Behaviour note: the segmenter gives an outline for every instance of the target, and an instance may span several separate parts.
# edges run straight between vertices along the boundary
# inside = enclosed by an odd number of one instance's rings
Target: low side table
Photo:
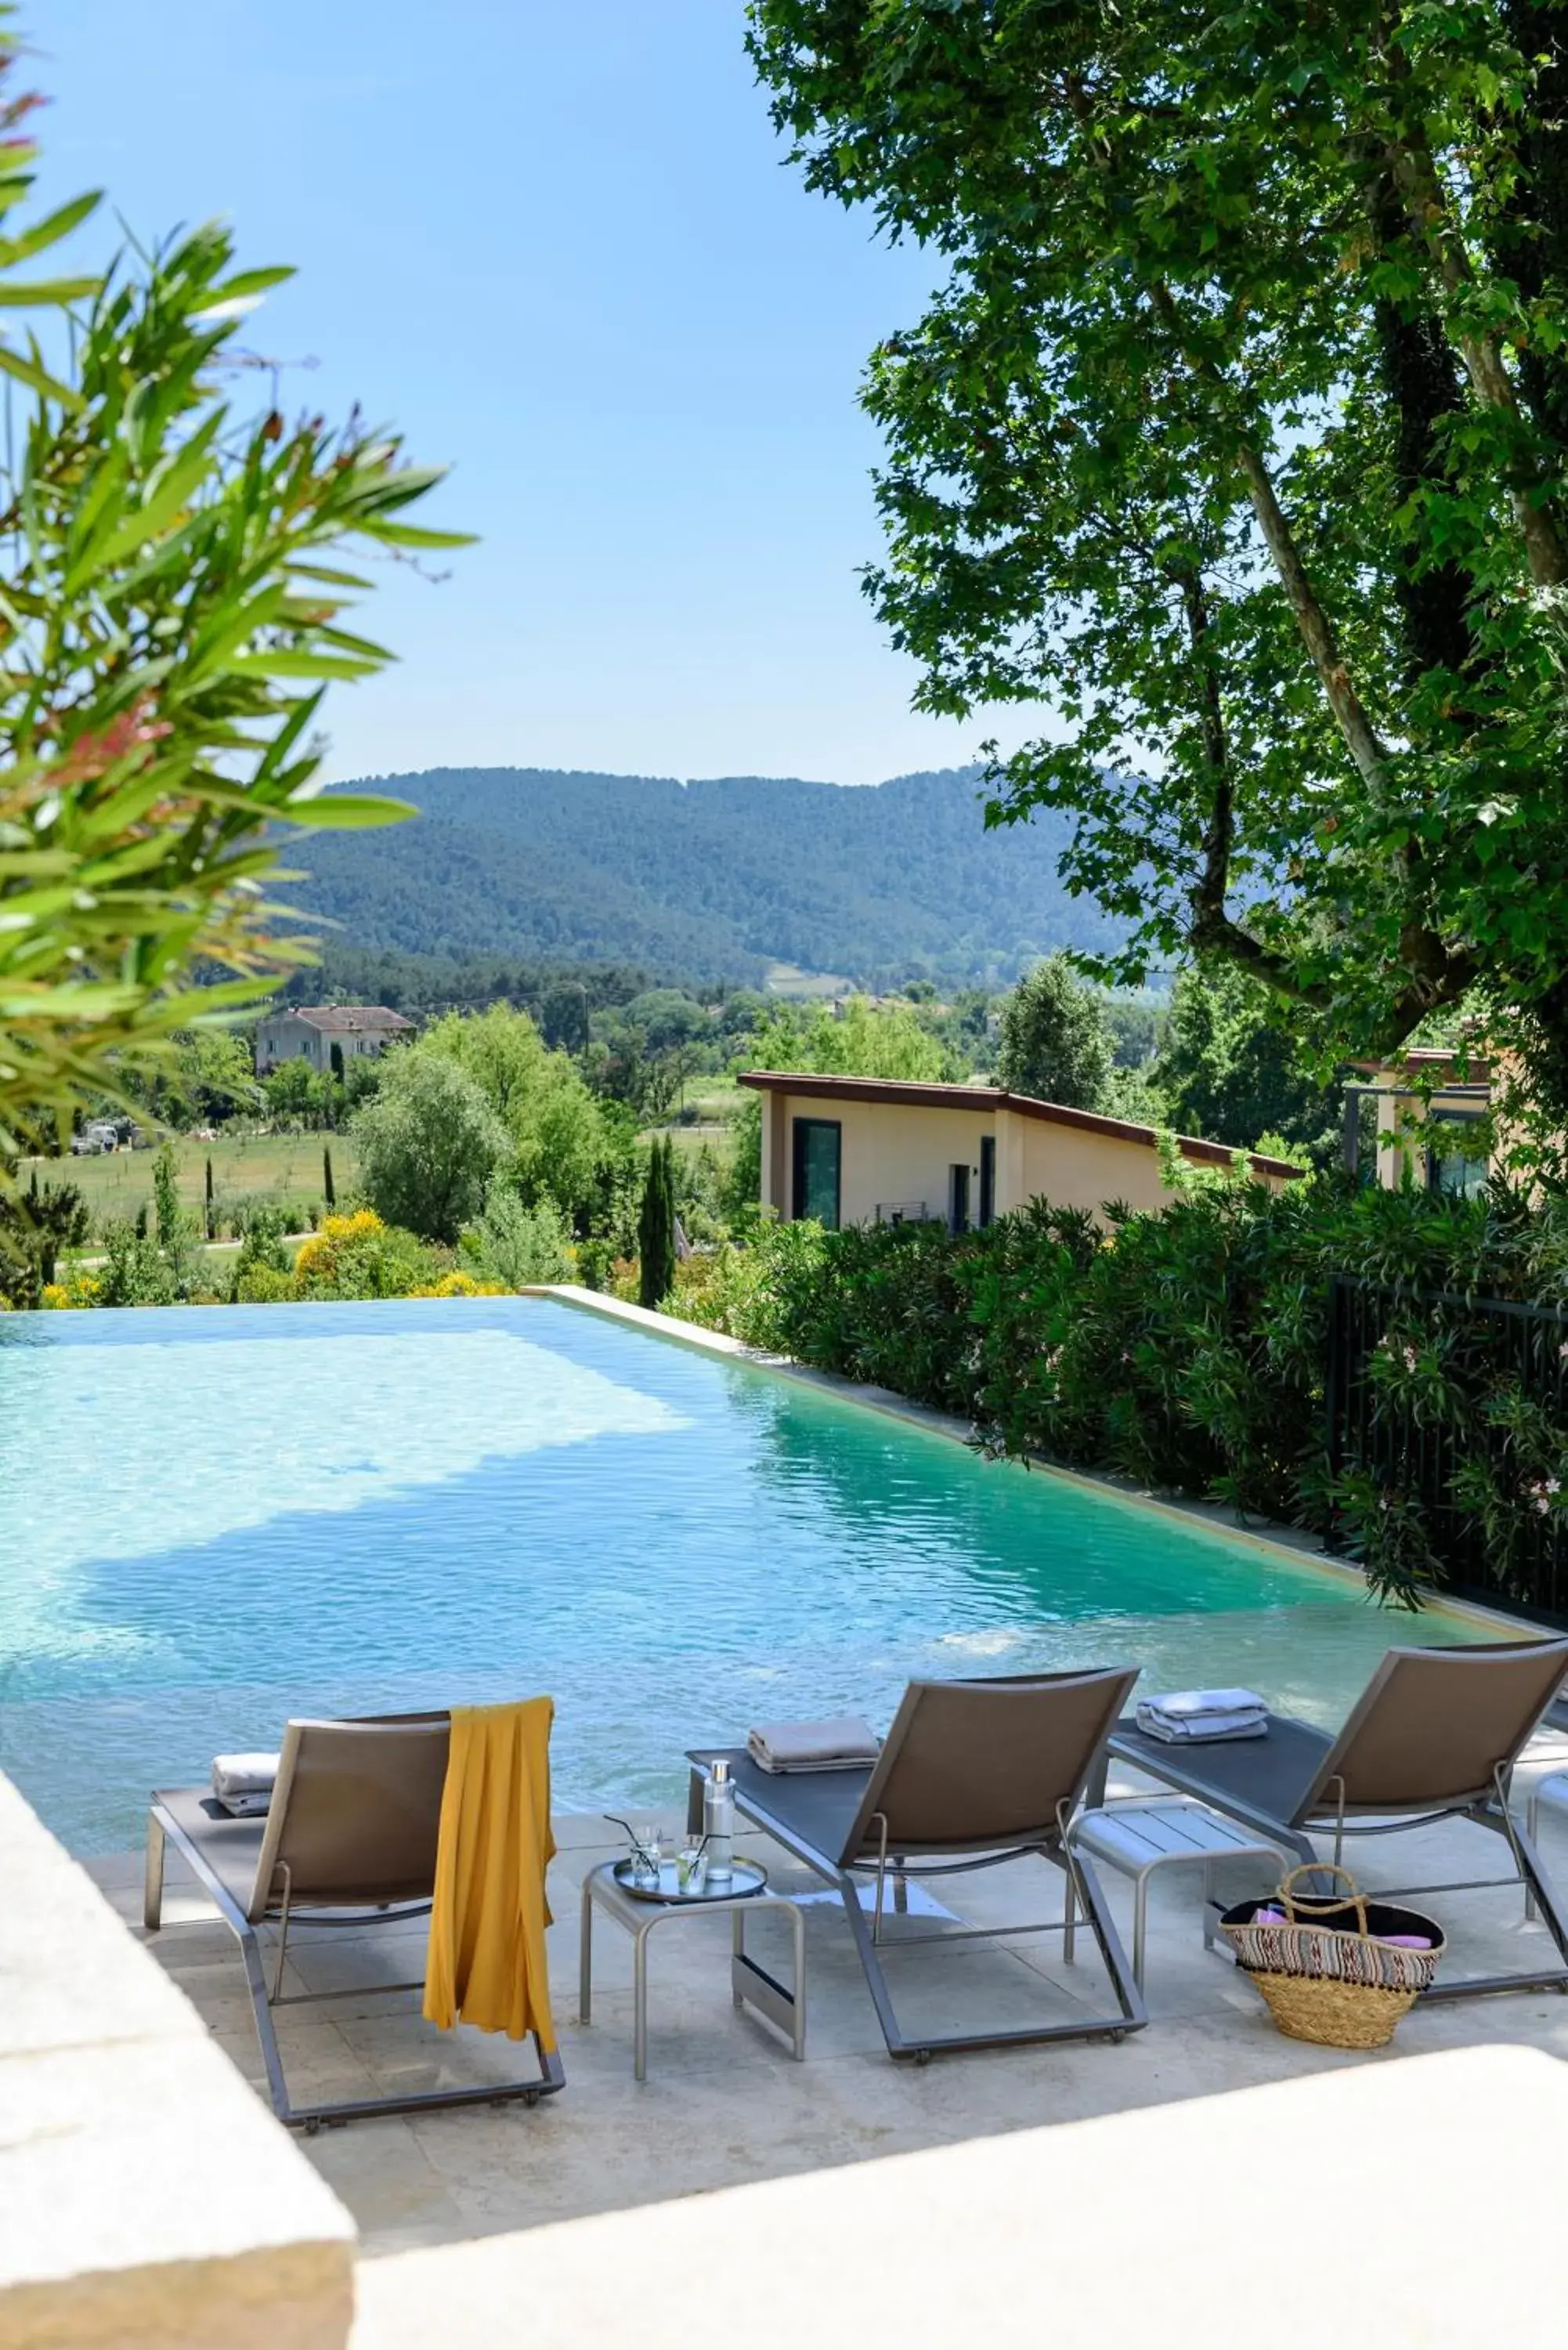
[[[750,2005],[792,2040],[794,2060],[804,2062],[806,2016],[804,1918],[797,1902],[789,1897],[764,1889],[729,1898],[709,1895],[686,1900],[650,1901],[637,1898],[615,1881],[613,1863],[605,1862],[589,1872],[582,1885],[578,2022],[585,2026],[591,2022],[593,1909],[597,1904],[633,1937],[635,2078],[646,2080],[648,2040],[648,1943],[654,1929],[668,1920],[727,1912],[732,1918],[732,1990],[734,2006]],[[790,1914],[794,1948],[794,1990],[787,1989],[756,1962],[745,1950],[745,1913],[766,1908],[783,1908]]]
[[[1276,1863],[1282,1872],[1292,1862],[1280,1848],[1195,1801],[1137,1799],[1085,1811],[1069,1829],[1068,1844],[1135,1880],[1133,1975],[1139,1991],[1143,1988],[1148,1891],[1151,1877],[1169,1866],[1199,1865],[1203,1872],[1203,1938],[1205,1949],[1214,1947],[1212,1878],[1216,1862],[1241,1858]],[[1073,1956],[1075,1901],[1070,1879],[1064,1956]]]

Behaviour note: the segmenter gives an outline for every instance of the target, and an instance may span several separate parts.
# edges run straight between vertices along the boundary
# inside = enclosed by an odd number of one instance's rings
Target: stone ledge
[[[855,2350],[892,2340],[903,2350],[1103,2350],[1111,2343],[1188,2344],[1235,2334],[1297,2345],[1330,2335],[1338,2350],[1458,2350],[1553,2338],[1561,2317],[1558,2158],[1568,2126],[1568,2068],[1541,2053],[1501,2046],[1377,2064],[1108,2118],[1033,2130],[364,2263],[353,2350],[617,2350],[632,2341],[642,2350]]]
[[[342,2350],[352,2317],[354,2229],[348,2213],[214,2045],[191,2003],[128,1933],[80,1867],[67,1857],[5,1779],[0,1781],[0,2350]]]

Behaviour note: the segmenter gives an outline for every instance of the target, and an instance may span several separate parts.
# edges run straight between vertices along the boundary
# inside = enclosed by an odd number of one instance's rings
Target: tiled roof
[[[413,1028],[413,1022],[384,1006],[287,1006],[280,1016],[293,1016],[326,1034],[361,1033],[371,1030],[396,1032]]]

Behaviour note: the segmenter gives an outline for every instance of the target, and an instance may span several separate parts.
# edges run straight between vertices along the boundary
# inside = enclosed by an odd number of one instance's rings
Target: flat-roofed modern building
[[[938,1219],[957,1230],[982,1224],[1033,1198],[1098,1212],[1111,1201],[1147,1211],[1171,1199],[1154,1128],[988,1087],[753,1070],[739,1081],[762,1094],[762,1203],[784,1220],[815,1219],[827,1225]],[[1182,1158],[1196,1165],[1228,1169],[1237,1156],[1224,1146],[1189,1138],[1176,1139]],[[1249,1153],[1251,1174],[1277,1191],[1302,1172],[1282,1159]]]

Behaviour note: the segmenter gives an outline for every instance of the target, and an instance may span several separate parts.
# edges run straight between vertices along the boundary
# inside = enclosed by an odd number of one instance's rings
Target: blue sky
[[[247,262],[293,261],[301,276],[267,303],[251,339],[272,355],[319,363],[285,380],[285,402],[341,413],[352,400],[405,429],[411,454],[453,466],[431,517],[483,534],[441,588],[394,576],[368,623],[402,656],[391,675],[328,702],[335,775],[502,763],[669,774],[800,774],[855,784],[969,756],[990,727],[937,724],[909,712],[914,670],[885,644],[855,576],[879,544],[868,480],[877,444],[854,398],[865,356],[878,336],[916,314],[927,282],[921,256],[873,244],[868,222],[812,198],[782,158],[743,53],[739,0],[450,0],[441,8],[391,0],[61,0],[26,13],[36,85],[49,92],[44,188],[52,200],[99,183],[141,236],[219,213],[235,222]]]

